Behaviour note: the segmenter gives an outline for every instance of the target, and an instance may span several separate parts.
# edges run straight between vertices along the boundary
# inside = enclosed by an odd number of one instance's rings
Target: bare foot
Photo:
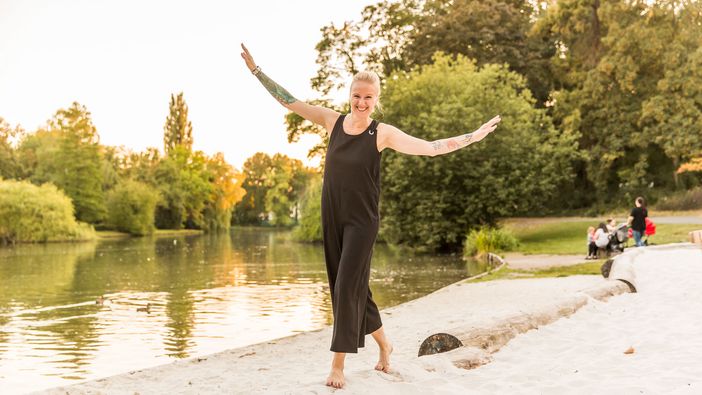
[[[326,381],[326,385],[336,388],[341,388],[344,386],[345,382],[344,374],[342,369],[332,368],[328,377]]]
[[[379,354],[379,360],[375,367],[376,370],[386,372],[384,373],[389,373],[390,369],[390,356],[393,351],[393,345],[388,343],[388,347],[381,347]]]

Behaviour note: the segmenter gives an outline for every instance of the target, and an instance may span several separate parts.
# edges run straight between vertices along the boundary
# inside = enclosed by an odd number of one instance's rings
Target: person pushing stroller
[[[623,252],[628,237],[627,230],[627,224],[624,223],[617,225],[615,220],[610,218],[605,222],[600,223],[597,228],[591,227],[588,228],[588,251],[587,260],[593,259],[597,259],[597,253],[599,249],[603,249],[607,254]]]

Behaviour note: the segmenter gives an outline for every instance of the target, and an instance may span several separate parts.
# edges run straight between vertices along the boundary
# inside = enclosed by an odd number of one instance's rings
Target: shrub
[[[496,228],[483,227],[479,229],[470,231],[466,239],[464,250],[464,256],[468,257],[481,256],[489,252],[510,251],[514,249],[518,246],[518,242],[514,235],[507,230]]]
[[[321,206],[321,202],[322,182],[321,177],[315,177],[310,182],[301,200],[300,218],[299,225],[295,228],[294,237],[298,240],[311,242],[322,241]]]
[[[577,136],[566,132],[560,133],[553,126],[549,115],[542,109],[537,109],[522,77],[503,66],[486,65],[479,69],[472,61],[460,56],[454,58],[436,55],[434,64],[425,66],[406,74],[398,73],[388,78],[383,92],[384,120],[417,137],[430,141],[449,138],[474,130],[498,113],[503,117],[498,130],[480,142],[447,155],[428,157],[406,155],[390,150],[382,156],[381,235],[391,244],[404,244],[419,250],[440,251],[458,249],[464,240],[466,230],[485,224],[495,224],[498,218],[526,214],[532,215],[545,211],[550,203],[561,200],[575,176],[572,163],[580,154],[577,150]]]
[[[152,233],[154,229],[154,218],[156,205],[159,199],[159,194],[146,184],[137,181],[127,180],[119,183],[114,189],[109,192],[107,197],[108,219],[108,226],[120,231],[127,232],[134,235],[144,235]]]
[[[74,208],[70,198],[52,184],[45,184],[37,186],[25,181],[0,180],[0,241],[5,243],[91,240],[96,238],[94,230],[90,225],[77,222],[74,217]]]
[[[693,210],[702,209],[702,187],[698,187],[682,193],[660,199],[655,209],[664,210]]]

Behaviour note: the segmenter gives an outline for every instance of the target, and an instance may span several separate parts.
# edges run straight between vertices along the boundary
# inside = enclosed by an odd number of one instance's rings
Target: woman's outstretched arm
[[[379,150],[386,148],[390,148],[399,152],[412,155],[416,155],[435,156],[449,153],[479,141],[495,130],[501,119],[499,114],[473,132],[449,138],[432,141],[431,142],[408,135],[392,125],[383,124],[383,134],[379,133]]]
[[[333,126],[340,114],[333,110],[318,106],[311,105],[297,99],[285,89],[261,71],[261,68],[255,64],[253,58],[245,46],[241,43],[242,51],[241,55],[250,71],[256,76],[261,83],[275,99],[288,109],[308,120],[324,127],[330,132]]]

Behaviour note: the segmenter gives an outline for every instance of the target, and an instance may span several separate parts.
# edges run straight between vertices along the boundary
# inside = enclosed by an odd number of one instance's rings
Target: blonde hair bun
[[[365,70],[367,71],[361,71],[355,74],[353,78],[351,86],[355,83],[360,81],[365,82],[372,83],[376,88],[379,95],[380,91],[380,79],[377,73],[373,71]]]

